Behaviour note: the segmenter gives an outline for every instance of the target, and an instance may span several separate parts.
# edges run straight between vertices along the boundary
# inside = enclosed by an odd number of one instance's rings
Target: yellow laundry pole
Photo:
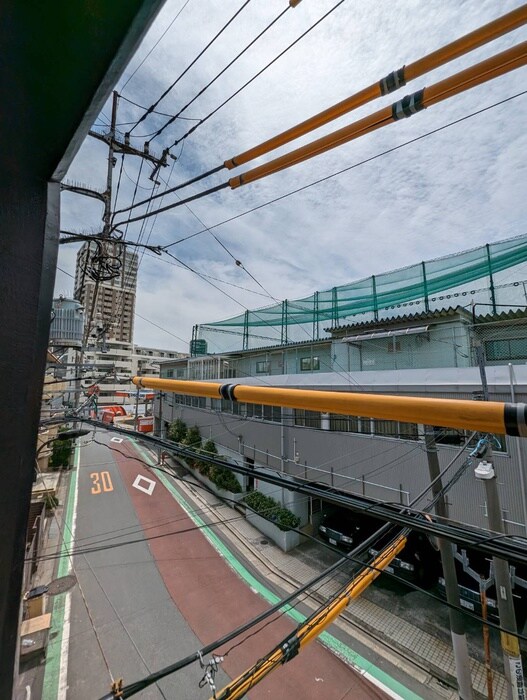
[[[324,391],[256,386],[238,384],[177,380],[135,376],[132,381],[135,385],[145,388],[189,395],[308,410],[346,415],[361,416],[412,423],[426,424],[500,434],[527,437],[526,404],[415,397],[381,394],[369,394],[346,391]]]

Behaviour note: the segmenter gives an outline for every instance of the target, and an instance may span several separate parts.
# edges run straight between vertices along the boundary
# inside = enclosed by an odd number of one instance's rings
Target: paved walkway
[[[455,667],[452,647],[416,626],[363,598],[359,598],[352,602],[345,613],[346,617],[379,639],[438,678],[451,685],[455,684]],[[272,543],[260,545],[263,535],[236,511],[202,489],[182,485],[188,496],[208,507],[210,517],[222,523],[221,532],[238,547],[243,546],[251,553],[253,559],[277,574],[285,577],[298,586],[302,585],[318,574],[323,568],[316,569],[291,554],[285,553]],[[486,667],[475,660],[471,660],[471,670],[474,690],[482,699],[487,697]],[[506,700],[507,695],[505,678],[494,671],[494,700]],[[337,580],[330,580],[319,589],[321,599],[332,595],[341,585]],[[444,697],[457,697],[455,693]]]

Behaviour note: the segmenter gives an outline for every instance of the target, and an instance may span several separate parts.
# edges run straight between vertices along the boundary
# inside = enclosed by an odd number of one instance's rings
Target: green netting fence
[[[207,342],[208,351],[214,353],[319,339],[327,336],[330,330],[341,326],[391,318],[457,306],[469,307],[474,304],[490,307],[486,311],[495,311],[527,303],[524,280],[527,272],[527,234],[459,253],[419,263],[394,271],[362,279],[352,283],[317,292],[302,299],[284,301],[227,319],[197,326],[194,338]]]

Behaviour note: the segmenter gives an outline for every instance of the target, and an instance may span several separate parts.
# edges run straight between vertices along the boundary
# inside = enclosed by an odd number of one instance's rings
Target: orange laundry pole
[[[323,607],[312,617],[302,624],[286,643],[276,649],[264,660],[260,660],[252,667],[232,681],[215,695],[216,700],[233,700],[244,697],[246,693],[271,672],[293,657],[288,655],[293,648],[293,656],[313,640],[340,615],[352,599],[357,597],[378,577],[381,572],[400,552],[406,544],[406,539],[405,535],[400,535],[396,540],[379,554],[372,563],[370,568],[363,569],[341,592],[333,601]]]
[[[527,64],[527,42],[523,42],[515,46],[411,95],[362,119],[290,152],[269,162],[229,179],[228,183],[232,189],[245,185],[309,159],[391,123],[410,116],[430,106],[509,72]]]
[[[268,387],[166,379],[135,376],[132,381],[137,386],[183,394],[244,402],[309,410],[346,415],[360,416],[420,424],[427,424],[493,433],[527,437],[527,405],[522,403],[484,402],[464,400],[425,398],[379,394],[370,394],[339,391],[324,391]]]
[[[527,23],[527,3],[500,17],[390,74],[378,82],[357,92],[353,95],[304,121],[252,148],[247,150],[224,162],[224,166],[229,169],[242,165],[326,124],[379,97],[397,90],[408,82],[429,72]]]

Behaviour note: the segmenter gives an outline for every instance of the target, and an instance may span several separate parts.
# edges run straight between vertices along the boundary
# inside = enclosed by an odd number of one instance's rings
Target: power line
[[[189,4],[190,0],[186,0],[186,1],[176,14],[169,24],[145,56],[127,79],[120,89],[123,90],[128,84],[145,62],[159,44],[181,14],[188,4]]]
[[[147,117],[171,91],[181,79],[199,59],[221,35],[252,0],[246,0],[243,4],[228,21],[184,70],[177,78],[151,106],[146,111],[140,118],[128,133],[128,137],[138,125],[144,121]]]
[[[187,347],[188,341],[184,339],[165,328],[159,325],[147,318],[143,316],[136,311],[134,311],[134,315],[140,318],[144,321],[148,323],[170,335],[180,341]],[[74,275],[57,265],[57,269],[71,278],[75,279]]]
[[[157,131],[147,135],[156,138],[170,125],[211,86],[242,56],[277,22],[284,16],[291,7],[288,3],[286,8],[282,11],[250,42],[213,78],[186,104],[181,108],[177,114],[173,116],[161,127]],[[199,123],[203,123],[202,119]]]
[[[210,226],[175,241],[162,248],[166,249],[230,222],[303,191],[327,181],[342,174],[366,164],[419,141],[488,111],[527,94],[527,90],[525,90],[488,106],[478,110],[407,141],[392,147],[331,174],[288,192]]]
[[[274,300],[274,301],[278,301],[275,297],[268,292],[265,288],[244,265],[231,251],[219,237],[211,231],[209,231],[210,234],[214,239],[225,251],[235,263],[239,267],[260,287],[265,294],[265,296]],[[184,206],[198,222],[207,229],[206,225],[202,220],[188,204]],[[168,191],[170,177],[166,184],[166,188]],[[178,195],[175,196],[179,199]],[[204,275],[208,277],[210,276]]]
[[[252,208],[212,226],[178,240],[164,247],[167,248],[214,228],[237,219],[247,214],[284,199],[290,196],[326,181],[343,173],[375,160],[441,131],[445,129],[463,122],[471,118],[526,94],[526,90],[453,121],[400,144],[315,181]],[[198,199],[230,186],[230,180],[220,185],[173,204],[157,210],[157,214],[179,206],[184,203]],[[174,192],[222,170],[225,166],[221,165],[186,181],[168,191]],[[134,221],[153,215],[154,213],[150,212],[132,219]],[[134,208],[149,202],[151,200],[144,200],[135,204]],[[114,213],[124,213],[133,207],[127,207]],[[114,228],[122,223],[118,222]]]
[[[260,76],[270,67],[298,43],[308,34],[336,10],[346,0],[341,0],[289,45],[252,77],[230,96],[217,107],[202,119],[181,137],[173,142],[169,149],[173,148],[188,137],[198,128],[227,104]]]

